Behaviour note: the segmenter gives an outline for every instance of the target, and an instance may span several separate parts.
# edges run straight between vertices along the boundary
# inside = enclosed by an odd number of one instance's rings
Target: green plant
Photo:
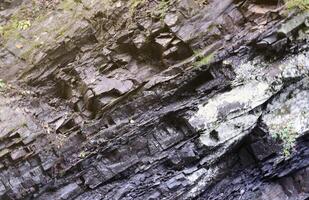
[[[157,6],[156,6],[152,12],[152,15],[155,16],[159,17],[161,20],[164,19],[165,15],[166,15],[170,5],[170,1],[168,0],[161,0]]]
[[[3,91],[6,87],[6,86],[5,82],[1,79],[0,80],[0,91]]]
[[[85,158],[87,156],[87,152],[83,151],[79,153],[78,157],[81,158]]]
[[[25,30],[31,27],[31,23],[30,20],[24,20],[26,19],[18,20],[17,18],[13,17],[6,25],[0,27],[0,35],[6,38],[10,37],[19,38],[20,35],[18,31]]]
[[[309,0],[285,0],[285,5],[287,9],[300,8],[298,9],[304,10],[308,10],[309,8]]]
[[[22,20],[15,22],[16,24],[15,25],[18,30],[24,30],[28,29],[31,25],[31,24],[30,20]]]
[[[273,138],[281,140],[283,143],[283,153],[287,158],[291,153],[291,152],[293,149],[294,148],[297,136],[297,132],[293,130],[293,128],[289,126],[285,126],[273,134],[272,135]]]
[[[210,63],[214,60],[215,52],[213,52],[205,56],[200,55],[200,53],[194,53],[196,54],[198,58],[196,62],[195,61],[194,66],[198,67],[209,64]]]
[[[130,4],[130,8],[131,12],[134,12],[137,7],[142,4],[145,3],[146,0],[131,0]]]
[[[82,4],[82,1],[80,0],[63,0],[65,1],[61,1],[60,5],[59,3],[59,8],[61,8],[63,10],[69,11],[74,9],[75,7],[76,9],[76,5]]]
[[[0,25],[0,35],[3,35],[4,31],[4,27]]]
[[[157,12],[158,10],[159,16],[162,20],[163,19],[167,13],[169,8],[169,4],[170,4],[169,0],[162,0],[158,5]]]

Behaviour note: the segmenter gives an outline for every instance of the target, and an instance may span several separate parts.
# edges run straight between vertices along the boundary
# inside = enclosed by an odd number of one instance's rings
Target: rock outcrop
[[[25,0],[4,0],[0,5],[0,131],[0,199],[7,200],[31,199],[45,200],[158,199],[217,199],[304,200],[309,198],[309,45],[309,11],[297,9],[286,11],[284,6],[276,1],[199,0],[137,1],[65,0],[61,1]]]

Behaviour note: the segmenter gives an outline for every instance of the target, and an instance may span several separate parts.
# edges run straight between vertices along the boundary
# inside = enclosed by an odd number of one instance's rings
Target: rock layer
[[[284,8],[274,2],[218,0],[210,1],[205,5],[198,1],[188,0],[162,2],[146,1],[136,5],[126,1],[66,1],[52,1],[47,5],[36,2],[41,10],[29,17],[31,24],[21,27],[22,19],[13,20],[21,13],[29,11],[31,1],[5,1],[0,7],[1,25],[3,29],[0,48],[0,78],[7,82],[0,99],[0,199],[53,199],[57,200],[144,199],[303,199],[309,198],[309,167],[308,130],[309,96],[308,12],[296,10],[284,15]],[[11,26],[14,21],[18,26]]]

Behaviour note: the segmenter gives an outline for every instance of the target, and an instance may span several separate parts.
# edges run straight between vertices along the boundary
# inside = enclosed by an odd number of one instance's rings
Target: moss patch
[[[18,10],[11,16],[9,21],[4,25],[0,27],[0,35],[4,38],[5,42],[8,38],[20,39],[20,31],[25,30],[30,28],[32,24],[32,22],[39,14],[39,9],[35,3],[33,2],[30,6],[22,5],[20,9]]]
[[[153,9],[151,13],[152,17],[154,18],[158,18],[162,20],[164,19],[169,9],[170,5],[171,2],[168,0],[161,0]]]
[[[196,54],[198,58],[196,62],[194,64],[195,67],[199,67],[205,65],[206,65],[212,62],[214,59],[216,52],[213,52],[205,56],[199,55],[199,53],[194,53]]]
[[[64,0],[63,2],[62,0],[59,6],[59,8],[65,10],[70,11],[68,10],[73,10],[74,6],[75,8],[77,4],[81,3],[83,2],[79,2],[75,0]]]
[[[20,21],[16,19],[11,19],[8,23],[0,28],[0,34],[6,41],[9,38],[20,38],[20,34],[19,32],[20,30],[24,30],[30,27],[30,22],[28,20],[24,20]],[[29,25],[24,25],[27,24]]]
[[[298,8],[302,10],[309,10],[309,0],[285,0],[285,4],[287,9],[291,9]]]
[[[6,86],[5,82],[1,79],[0,80],[0,92],[3,92],[5,90]]]
[[[130,5],[130,11],[133,12],[135,11],[138,6],[144,4],[146,0],[131,0]]]

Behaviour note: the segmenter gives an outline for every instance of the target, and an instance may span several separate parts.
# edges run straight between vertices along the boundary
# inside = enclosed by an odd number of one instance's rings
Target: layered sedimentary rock
[[[309,91],[308,12],[299,10],[287,11],[275,1],[237,1],[227,0],[202,2],[190,0],[133,3],[125,1],[68,1],[15,1],[0,3],[0,24],[2,28],[0,51],[0,77],[7,84],[1,90],[0,109],[0,199],[53,199],[57,200],[142,199],[302,199],[309,198],[309,156],[308,141]],[[36,7],[38,12],[28,13]]]

